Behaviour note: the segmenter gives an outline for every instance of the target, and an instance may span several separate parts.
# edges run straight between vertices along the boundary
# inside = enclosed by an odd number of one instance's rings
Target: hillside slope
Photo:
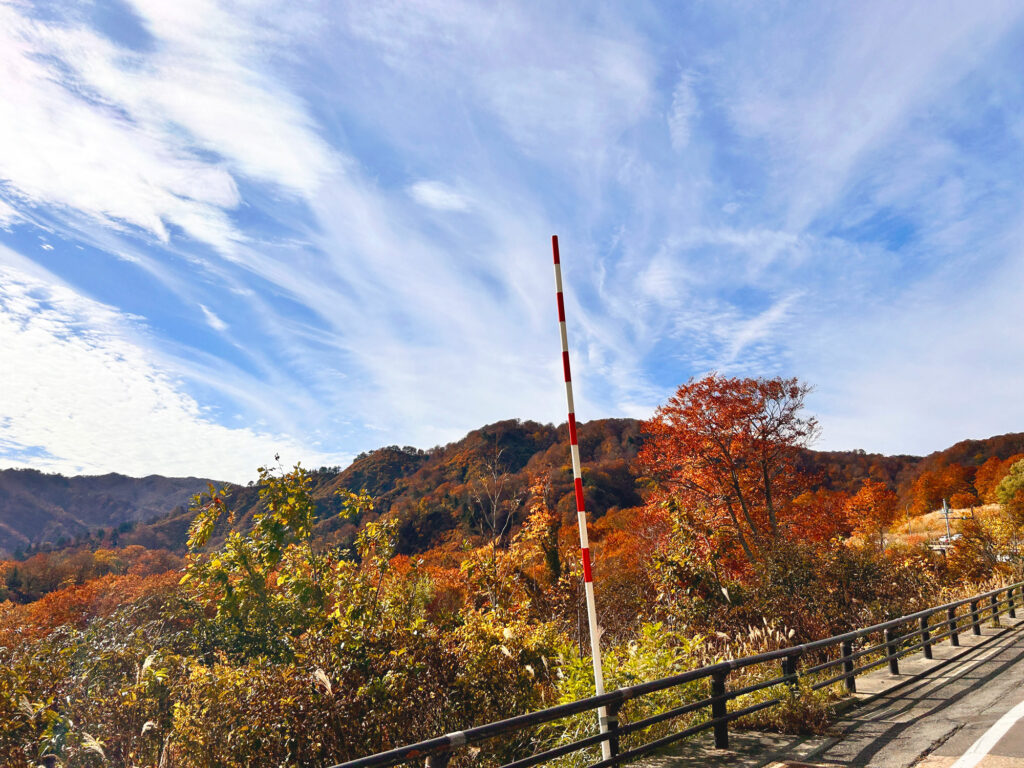
[[[1008,433],[983,439],[971,439],[963,440],[946,449],[931,453],[922,460],[921,470],[930,469],[945,464],[956,463],[976,468],[991,458],[1005,459],[1013,455],[1024,453],[1024,433]]]
[[[505,514],[512,513],[514,523],[522,520],[528,487],[540,483],[550,504],[571,524],[575,514],[566,427],[508,419],[473,430],[459,441],[428,451],[393,445],[362,454],[345,469],[323,468],[312,472],[320,519],[317,530],[325,544],[350,544],[360,522],[338,519],[339,490],[368,491],[376,500],[372,518],[387,513],[400,520],[400,552],[411,553],[442,545],[453,548],[484,534],[482,516],[487,477],[505,477]],[[122,527],[119,542],[182,552],[191,515],[186,508],[189,496],[206,487],[206,479],[152,477],[137,479],[116,475],[69,478],[24,470],[0,471],[0,555],[24,548],[27,544],[71,539],[97,527]],[[1002,458],[1024,451],[1024,433],[1013,433],[980,440],[966,440],[925,457],[871,454],[861,451],[805,452],[802,468],[814,477],[819,487],[854,494],[865,478],[877,479],[904,496],[923,470],[952,462],[976,465],[993,455]],[[640,421],[629,419],[604,419],[579,424],[579,433],[587,508],[595,518],[613,509],[635,506],[643,500],[634,462],[642,438]],[[260,506],[257,486],[228,486],[229,501],[239,527],[245,527]]]
[[[34,543],[69,541],[101,527],[108,528],[155,519],[176,508],[183,508],[193,494],[206,487],[207,480],[200,478],[171,478],[155,475],[142,478],[133,478],[118,474],[70,477],[31,470],[0,470],[0,554],[11,554]]]
[[[503,494],[515,523],[522,519],[528,486],[538,480],[547,486],[549,500],[570,521],[574,513],[567,429],[530,421],[506,420],[474,430],[463,439],[428,452],[412,448],[386,447],[361,455],[340,473],[324,469],[313,472],[314,493],[319,509],[318,533],[327,544],[349,545],[360,522],[338,519],[341,503],[337,492],[366,490],[376,499],[372,517],[388,513],[400,520],[400,552],[412,553],[449,541],[454,548],[463,540],[481,536],[481,496],[486,494],[485,483],[497,473],[505,484]],[[585,467],[585,490],[588,506],[598,516],[610,509],[634,506],[641,502],[631,465],[640,441],[640,422],[629,419],[604,419],[579,424],[580,451]],[[182,509],[151,523],[137,526],[120,538],[122,543],[181,550],[191,515]],[[258,488],[233,486],[228,489],[229,505],[236,515],[236,525],[244,528],[258,509]]]

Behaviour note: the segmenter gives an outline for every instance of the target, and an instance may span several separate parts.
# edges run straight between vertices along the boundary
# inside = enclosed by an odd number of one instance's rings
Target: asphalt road
[[[935,671],[925,679],[906,685],[854,710],[835,724],[836,739],[804,764],[832,766],[876,766],[880,768],[900,768],[914,766],[921,768],[989,768],[1024,767],[1024,630],[1016,630],[996,639],[967,658]]]
[[[691,768],[720,766],[730,768],[859,768],[866,766],[881,768],[1010,768],[1024,768],[1024,618],[1013,620],[1004,617],[1002,630],[985,625],[980,636],[960,634],[961,647],[953,648],[946,642],[936,645],[934,661],[918,655],[900,660],[901,676],[893,677],[883,668],[858,678],[861,703],[851,708],[822,736],[798,736],[738,731],[730,734],[730,750],[714,750],[710,737],[689,741],[668,752],[636,762],[636,768]]]

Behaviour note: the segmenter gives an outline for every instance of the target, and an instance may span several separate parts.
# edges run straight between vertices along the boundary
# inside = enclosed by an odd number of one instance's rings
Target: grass
[[[932,541],[946,535],[945,515],[941,509],[922,515],[909,517],[892,527],[886,536],[887,545],[899,544],[912,545],[926,541]],[[997,504],[987,504],[972,508],[951,509],[949,525],[952,534],[960,533],[962,519],[973,516],[982,519],[998,515],[1001,506]]]

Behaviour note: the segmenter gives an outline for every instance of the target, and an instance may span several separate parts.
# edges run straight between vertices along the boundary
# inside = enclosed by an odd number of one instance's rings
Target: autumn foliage
[[[853,531],[867,538],[876,539],[880,548],[884,550],[884,535],[895,519],[897,508],[897,495],[883,484],[869,479],[865,481],[860,490],[846,502],[844,512],[847,520]]]
[[[69,768],[113,765],[159,767],[330,765],[405,743],[589,695],[593,688],[565,428],[505,422],[474,433],[471,440],[428,453],[394,447],[359,459],[346,473],[265,467],[252,488],[211,489],[191,505],[186,557],[136,546],[62,550],[0,565],[0,765],[27,768],[49,759]],[[907,464],[854,454],[839,477],[813,470],[805,452],[818,426],[802,409],[809,387],[793,378],[735,378],[713,374],[683,384],[640,430],[622,421],[580,427],[595,583],[608,688],[640,682],[727,658],[827,636],[918,609],[974,584],[1018,574],[1024,553],[1024,463],[986,457],[933,460],[915,480],[900,474]],[[945,498],[1001,500],[1000,516],[970,521],[948,555],[896,540],[891,529],[898,511],[927,508]],[[580,717],[530,735],[523,743],[496,741],[483,753],[459,758],[484,766],[515,760],[537,744],[552,745],[591,733],[594,719]],[[653,697],[634,717],[653,715],[686,702]],[[704,696],[696,685],[673,696]]]
[[[780,537],[796,534],[792,502],[810,483],[798,468],[798,451],[809,444],[817,432],[817,421],[801,413],[808,387],[793,379],[738,379],[714,374],[683,384],[643,427],[648,437],[637,459],[657,484],[659,501],[670,500],[690,511],[694,523],[727,548],[737,545],[748,562],[758,561]]]
[[[994,456],[988,459],[979,467],[975,476],[975,486],[980,497],[985,503],[992,503],[999,502],[998,489],[1001,482],[1015,464],[1024,459],[1024,454],[1014,454],[1003,460]]]
[[[954,462],[929,470],[924,470],[914,482],[911,491],[911,513],[916,514],[925,514],[941,507],[944,498],[955,507],[969,507],[980,503],[973,484],[975,469]]]

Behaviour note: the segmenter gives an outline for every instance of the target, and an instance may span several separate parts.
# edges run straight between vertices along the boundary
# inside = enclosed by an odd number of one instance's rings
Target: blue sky
[[[245,481],[276,454],[310,465],[343,464],[360,451],[391,443],[432,447],[498,418],[565,419],[548,237],[561,236],[578,417],[647,416],[680,382],[713,369],[736,375],[797,375],[817,388],[808,403],[825,428],[819,447],[923,454],[964,438],[1024,430],[1024,299],[1024,5],[1015,2],[685,3],[321,3],[124,0],[32,3],[0,0],[0,463],[70,473],[193,474]]]

